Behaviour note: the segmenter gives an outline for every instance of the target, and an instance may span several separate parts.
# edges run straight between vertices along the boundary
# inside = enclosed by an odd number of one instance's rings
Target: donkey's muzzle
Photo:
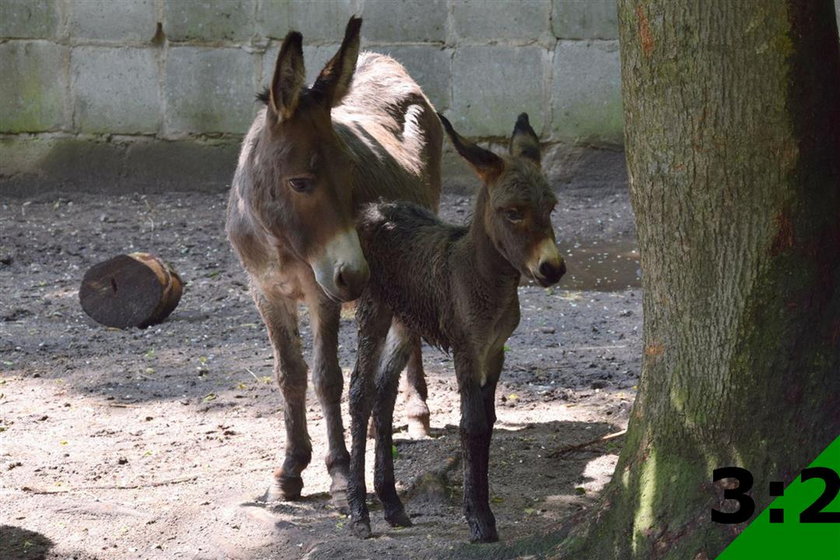
[[[344,264],[339,266],[335,274],[334,283],[342,301],[348,301],[356,299],[360,296],[369,279],[369,269],[367,265],[361,267]]]
[[[327,244],[318,258],[310,262],[317,282],[327,296],[336,301],[349,301],[359,298],[369,279],[369,268],[361,249],[356,231],[352,228],[338,234]]]
[[[566,266],[564,261],[562,258],[557,262],[545,261],[540,264],[536,279],[543,287],[547,287],[557,283],[566,272]]]

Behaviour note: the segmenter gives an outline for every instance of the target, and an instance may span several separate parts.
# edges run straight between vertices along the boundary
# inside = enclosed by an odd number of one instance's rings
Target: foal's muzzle
[[[543,287],[547,287],[557,283],[566,272],[566,266],[564,260],[558,250],[553,237],[546,237],[546,238],[538,244],[532,254],[531,262],[528,265],[528,270],[533,279]]]
[[[566,266],[564,261],[561,257],[558,262],[552,262],[546,261],[541,263],[539,267],[539,274],[534,277],[542,287],[547,287],[557,283],[566,272]]]

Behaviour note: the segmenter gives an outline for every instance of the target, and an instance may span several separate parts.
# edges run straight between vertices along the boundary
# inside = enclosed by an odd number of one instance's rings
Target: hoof
[[[495,527],[480,527],[482,528],[471,527],[470,543],[491,543],[496,542],[499,540],[497,531],[496,531]]]
[[[330,505],[343,515],[350,515],[350,510],[348,502],[346,489],[338,491],[332,489],[330,493],[331,494]]]
[[[430,424],[428,415],[424,417],[412,418],[408,418],[408,437],[414,440],[422,440],[430,438]]]
[[[303,482],[302,477],[287,477],[282,476],[275,478],[274,483],[270,486],[265,495],[266,502],[281,501],[294,501],[300,499],[303,486]]]
[[[402,507],[397,510],[392,512],[386,511],[385,514],[385,520],[393,527],[410,527],[414,525]]]
[[[369,521],[367,520],[361,520],[359,521],[351,521],[350,525],[350,529],[354,536],[361,539],[365,539],[370,538],[372,534]]]
[[[346,515],[350,513],[348,505],[347,489],[348,487],[348,478],[345,470],[335,469],[331,472],[332,480],[330,488],[331,501],[331,505],[337,509],[341,513]]]

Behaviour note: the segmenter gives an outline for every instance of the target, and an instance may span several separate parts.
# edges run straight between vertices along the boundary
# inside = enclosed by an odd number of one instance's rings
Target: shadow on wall
[[[240,139],[210,140],[163,141],[148,139],[125,141],[93,141],[67,137],[32,138],[25,144],[0,140],[4,161],[0,170],[0,196],[32,196],[33,190],[40,194],[59,191],[101,192],[111,194],[177,191],[222,192],[228,188],[232,179],[240,144]]]
[[[5,525],[0,525],[0,558],[20,560],[38,560],[46,558],[48,553],[54,544],[50,539],[38,533],[17,527]]]

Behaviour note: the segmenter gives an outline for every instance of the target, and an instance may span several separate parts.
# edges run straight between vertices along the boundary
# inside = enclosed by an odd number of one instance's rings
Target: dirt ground
[[[266,503],[259,501],[282,454],[284,440],[280,395],[272,381],[272,358],[266,335],[248,293],[245,278],[223,235],[225,194],[172,193],[107,197],[79,194],[0,202],[0,433],[0,559],[16,558],[377,559],[521,557],[546,532],[574,513],[591,506],[613,470],[622,438],[571,449],[624,428],[635,392],[641,353],[641,302],[632,218],[626,194],[558,187],[557,235],[570,271],[557,288],[521,287],[522,323],[508,343],[506,364],[498,394],[498,418],[491,452],[491,496],[502,544],[469,546],[462,512],[458,433],[458,399],[450,357],[428,348],[423,354],[429,382],[433,438],[414,442],[402,432],[396,434],[396,476],[415,526],[401,530],[388,527],[371,496],[374,538],[360,542],[350,535],[345,516],[329,506],[324,425],[316,399],[309,393],[309,428],[314,447],[313,462],[304,473],[304,498],[298,502]],[[148,250],[171,262],[188,284],[180,305],[165,323],[141,331],[104,328],[84,315],[77,300],[82,275],[90,266],[115,254]],[[355,335],[351,311],[342,322],[340,359],[347,377],[354,361]],[[442,214],[451,221],[465,220],[472,208],[469,196],[444,195]],[[305,312],[302,331],[307,351],[311,342]],[[397,429],[405,428],[403,412],[396,410]]]

